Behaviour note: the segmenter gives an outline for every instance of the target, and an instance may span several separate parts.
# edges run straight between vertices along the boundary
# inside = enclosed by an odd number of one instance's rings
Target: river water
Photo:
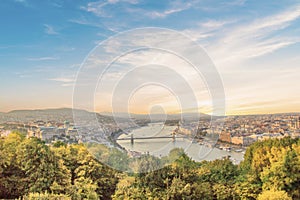
[[[131,143],[131,140],[118,140],[117,142],[122,146],[128,150],[132,151],[136,151],[142,153],[148,153],[155,156],[159,157],[166,156],[172,149],[177,148],[183,148],[188,155],[195,161],[210,160],[220,159],[227,156],[230,156],[230,159],[236,164],[243,160],[243,153],[239,152],[222,150],[218,148],[212,147],[206,143],[202,144],[196,142],[192,142],[192,139],[186,138],[178,138],[174,141],[170,138],[157,138],[153,139],[134,139],[134,144]],[[133,130],[128,134],[123,134],[118,137],[120,138],[130,138],[132,133],[134,138],[139,137],[154,137],[171,136],[171,134],[176,127],[174,126],[165,126],[161,123],[152,123],[147,126],[141,127]]]

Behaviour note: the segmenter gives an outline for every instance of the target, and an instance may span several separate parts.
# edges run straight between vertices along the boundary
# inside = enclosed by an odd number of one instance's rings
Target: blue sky
[[[2,0],[0,6],[0,24],[1,28],[0,47],[1,86],[0,111],[8,111],[16,109],[28,109],[56,107],[71,107],[73,87],[75,76],[80,65],[91,50],[100,42],[120,32],[135,28],[150,27],[159,27],[172,29],[182,32],[201,45],[207,52],[214,62],[222,78],[226,97],[226,114],[268,113],[300,111],[299,93],[300,73],[300,3],[296,0],[268,0],[264,1],[252,0],[193,0],[189,1],[177,0],[173,1],[145,0],[110,0],[106,1],[68,0]]]

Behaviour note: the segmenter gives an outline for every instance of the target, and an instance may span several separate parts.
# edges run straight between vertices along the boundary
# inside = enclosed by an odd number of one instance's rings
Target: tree
[[[262,188],[261,183],[257,181],[256,175],[250,173],[248,174],[241,174],[236,181],[235,185],[234,183],[235,191],[236,195],[242,199],[246,199],[253,200],[257,199],[258,194],[260,194],[262,190]]]
[[[201,180],[208,181],[212,183],[216,183],[229,184],[233,183],[238,175],[238,171],[237,166],[232,163],[228,158],[224,159],[211,161],[210,162],[204,161],[199,170],[204,170],[205,173],[204,173],[199,177]]]
[[[18,164],[25,173],[26,175],[26,181],[28,185],[28,191],[33,193],[51,192],[51,186],[55,181],[64,188],[69,186],[70,182],[69,180],[70,176],[69,172],[64,166],[62,161],[51,152],[49,147],[43,142],[37,138],[33,137],[23,141],[20,145],[17,151],[17,156]]]
[[[115,192],[116,186],[118,180],[117,175],[118,173],[110,168],[100,163],[96,160],[87,152],[86,151],[85,157],[80,160],[79,161],[80,165],[75,171],[77,179],[76,177],[75,181],[77,181],[83,179],[87,179],[91,181],[91,183],[96,185],[96,191],[98,196],[103,198],[106,199],[110,199],[114,192]]]
[[[96,191],[97,187],[97,184],[95,183],[89,178],[79,177],[81,178],[76,179],[73,187],[72,194],[72,199],[77,200],[84,200],[82,199],[91,200],[95,200],[99,199],[99,197]]]
[[[170,187],[167,191],[167,194],[170,199],[178,200],[185,199],[191,199],[191,195],[192,191],[191,190],[191,186],[190,184],[185,182],[185,181],[178,178],[174,178]]]
[[[214,184],[213,187],[214,194],[215,198],[219,200],[223,200],[234,199],[235,194],[233,190],[230,186],[223,184]]]
[[[212,186],[209,182],[199,182],[197,183],[193,183],[191,186],[191,191],[192,191],[191,195],[191,199],[197,199],[201,200],[204,199],[208,200],[212,200],[214,197]]]
[[[137,184],[138,180],[134,177],[130,176],[128,176],[125,174],[123,174],[123,176],[120,180],[117,185],[117,188],[113,196],[112,195],[112,199],[121,200],[129,200],[134,199],[138,200],[151,199],[149,197],[158,195],[158,193],[153,194],[149,193],[149,189],[138,183]],[[148,198],[147,199],[147,194],[145,193],[148,193]]]
[[[132,159],[129,165],[134,173],[148,173],[160,169],[162,166],[159,158],[155,157],[151,155],[144,155],[138,158],[134,158],[133,161]]]
[[[292,200],[292,198],[288,196],[288,195],[285,191],[269,190],[265,190],[267,191],[263,191],[258,197],[257,200]]]
[[[94,186],[96,186],[95,191],[97,196],[106,199],[110,199],[112,194],[115,192],[116,185],[118,180],[117,176],[118,172],[102,164],[91,155],[87,148],[83,145],[73,144],[74,145],[54,147],[52,148],[56,155],[60,157],[64,162],[64,164],[70,172],[71,176],[71,185],[77,185],[75,191],[83,192],[85,191],[81,191],[80,187],[82,183],[87,182],[90,186],[89,191],[92,191]],[[74,192],[74,186],[73,189]]]
[[[13,132],[6,137],[0,137],[0,155],[1,159],[0,164],[0,199],[3,198],[7,199],[16,198],[25,194],[27,186],[26,181],[26,175],[24,171],[20,167],[18,163],[17,156],[16,152],[20,144],[24,141],[25,137],[21,133],[17,132]]]
[[[24,197],[24,200],[71,200],[71,197],[67,196],[68,195],[59,194],[55,194],[44,192],[46,193],[30,193]]]
[[[123,152],[115,148],[112,148],[108,156],[107,161],[106,163],[113,168],[120,171],[128,171],[129,169],[129,159],[126,153]]]
[[[299,156],[297,156],[296,150],[288,148],[282,148],[279,150],[273,147],[270,153],[272,158],[269,167],[264,168],[263,172],[261,173],[261,177],[263,184],[263,189],[266,190],[274,189],[279,190],[283,190],[289,192],[294,198],[298,198],[299,193],[300,173]]]

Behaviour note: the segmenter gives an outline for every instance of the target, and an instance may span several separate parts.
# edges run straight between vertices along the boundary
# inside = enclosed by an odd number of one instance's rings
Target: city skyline
[[[244,114],[263,114],[293,112],[300,112],[299,94],[300,53],[300,4],[296,1],[289,0],[285,2],[275,1],[250,1],[244,0],[222,1],[203,1],[195,0],[187,2],[179,1],[154,2],[137,0],[79,1],[74,2],[69,1],[4,0],[0,6],[2,17],[0,21],[3,34],[0,39],[1,85],[0,112],[24,109],[38,109],[72,107],[72,95],[77,71],[83,61],[92,49],[99,43],[114,35],[131,29],[147,27],[159,27],[172,29],[184,34],[202,46],[214,63],[223,81],[227,115]],[[156,88],[148,88],[147,92],[142,90],[138,99],[141,104],[133,104],[132,113],[146,113],[150,109],[143,104],[152,105],[166,104],[168,113],[179,112],[174,104],[175,100],[169,96],[164,98],[165,102],[157,101],[163,99],[160,95],[155,99],[149,98],[157,93],[167,95]],[[141,55],[135,55],[135,57],[122,60],[118,63],[122,67],[126,62],[135,65],[143,65],[149,57]],[[162,53],[156,54],[150,51],[151,61],[155,60],[171,64],[175,59]],[[198,101],[202,106],[199,112],[210,113],[207,91],[199,90],[200,95],[204,96],[203,101]],[[95,107],[95,111],[102,112],[108,112],[112,109],[101,99]],[[123,72],[121,68],[112,72],[106,76],[112,78]],[[110,95],[105,96],[101,95],[97,98],[107,99]],[[190,76],[189,71],[185,69],[186,77]],[[157,72],[152,72],[149,76],[156,76]]]

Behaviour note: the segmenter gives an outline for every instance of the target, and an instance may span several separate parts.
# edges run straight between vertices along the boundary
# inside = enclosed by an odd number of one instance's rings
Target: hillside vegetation
[[[198,162],[192,160],[180,149],[175,149],[171,151],[168,157],[164,158],[172,161],[172,164],[155,171],[147,173],[129,174],[114,170],[102,164],[92,156],[85,146],[77,144],[68,145],[58,142],[51,146],[36,138],[25,138],[22,134],[16,132],[0,139],[0,199],[16,198],[31,199],[179,199],[266,199],[300,199],[300,140],[288,138],[277,140],[269,140],[255,143],[247,149],[243,162],[239,165],[235,165],[228,159]],[[92,147],[94,152],[99,151],[100,156],[108,162],[119,162],[111,155],[117,153],[100,145]],[[143,156],[140,161],[144,164],[142,168],[151,168],[157,161],[153,156]]]

